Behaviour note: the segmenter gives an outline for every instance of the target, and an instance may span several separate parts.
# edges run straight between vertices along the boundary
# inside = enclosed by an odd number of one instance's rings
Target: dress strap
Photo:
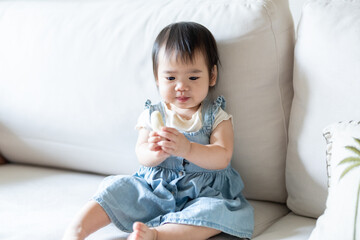
[[[222,96],[218,96],[212,103],[209,99],[205,99],[203,103],[203,108],[202,112],[203,118],[203,125],[205,130],[208,135],[211,135],[212,130],[214,122],[215,122],[215,117],[221,107],[224,111],[226,106],[226,101],[224,97]]]
[[[226,101],[224,97],[222,96],[218,96],[216,100],[214,102],[214,108],[216,108],[216,112],[215,115],[219,109],[220,106],[224,111],[226,107]]]
[[[144,109],[150,109],[151,105],[151,100],[147,99],[145,103]]]

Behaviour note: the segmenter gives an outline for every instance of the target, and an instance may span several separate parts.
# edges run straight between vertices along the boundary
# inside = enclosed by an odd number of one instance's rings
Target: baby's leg
[[[128,240],[166,240],[170,239],[174,240],[178,239],[185,240],[187,239],[192,240],[202,240],[207,239],[211,237],[220,233],[221,231],[214,229],[205,227],[189,225],[179,224],[167,224],[160,226],[156,228],[148,228],[144,223],[136,222],[133,227],[134,232],[129,236]]]
[[[101,228],[111,223],[110,219],[102,207],[98,203],[94,201],[89,201],[77,215],[73,221],[67,229],[63,238],[63,240],[83,240],[92,233]]]

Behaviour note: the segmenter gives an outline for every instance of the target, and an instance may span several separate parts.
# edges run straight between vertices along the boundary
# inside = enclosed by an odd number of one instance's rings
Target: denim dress
[[[131,232],[133,223],[139,221],[150,227],[156,227],[167,223],[184,224],[213,228],[228,234],[242,238],[251,238],[253,232],[254,222],[253,209],[241,193],[244,185],[240,175],[230,165],[220,170],[210,170],[202,168],[180,157],[170,156],[157,167],[142,167],[133,176],[110,176],[105,179],[93,199],[102,206],[113,223],[122,231]],[[206,145],[209,141],[216,114],[220,107],[225,109],[225,101],[223,97],[219,97],[213,102],[206,100],[202,103],[202,128],[195,132],[181,132],[191,141]],[[153,111],[158,110],[164,118],[164,107],[162,103],[154,105],[148,100],[145,105],[149,110],[149,118]]]

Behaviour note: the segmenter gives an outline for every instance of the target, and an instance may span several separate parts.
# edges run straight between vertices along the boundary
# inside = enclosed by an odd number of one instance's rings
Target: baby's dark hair
[[[211,71],[214,65],[218,66],[220,62],[216,42],[211,32],[207,28],[200,24],[193,22],[177,22],[179,23],[174,23],[167,26],[160,32],[155,41],[153,46],[152,53],[153,71],[155,78],[157,78],[158,64],[158,57],[160,49],[164,46],[165,56],[169,58],[174,53],[177,60],[181,60],[185,63],[194,61],[196,51],[199,51],[203,54],[209,71],[209,76],[211,76]]]

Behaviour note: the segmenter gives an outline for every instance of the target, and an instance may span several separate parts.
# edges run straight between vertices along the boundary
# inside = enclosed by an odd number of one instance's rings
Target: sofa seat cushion
[[[66,227],[74,216],[96,191],[102,180],[105,176],[71,171],[47,168],[16,164],[8,164],[0,166],[0,238],[10,240],[37,239],[37,240],[60,239]],[[285,205],[275,203],[256,201],[250,201],[255,210],[255,229],[254,236],[258,235],[275,222],[289,212]],[[121,239],[126,238],[127,234],[117,229],[114,225],[111,224],[93,235],[88,239]],[[221,239],[229,239],[230,237],[221,234]]]
[[[16,240],[31,239],[45,240],[48,239],[61,239],[66,227],[74,216],[91,197],[104,177],[100,175],[89,174],[46,168],[15,164],[7,164],[0,167],[0,239]],[[108,236],[116,228],[110,227],[101,231],[104,236]],[[122,232],[115,231],[117,236]]]
[[[314,228],[316,223],[316,219],[306,217],[298,216],[292,212],[282,218],[275,223],[259,236],[252,239],[255,240],[303,240],[308,239],[311,233]]]

